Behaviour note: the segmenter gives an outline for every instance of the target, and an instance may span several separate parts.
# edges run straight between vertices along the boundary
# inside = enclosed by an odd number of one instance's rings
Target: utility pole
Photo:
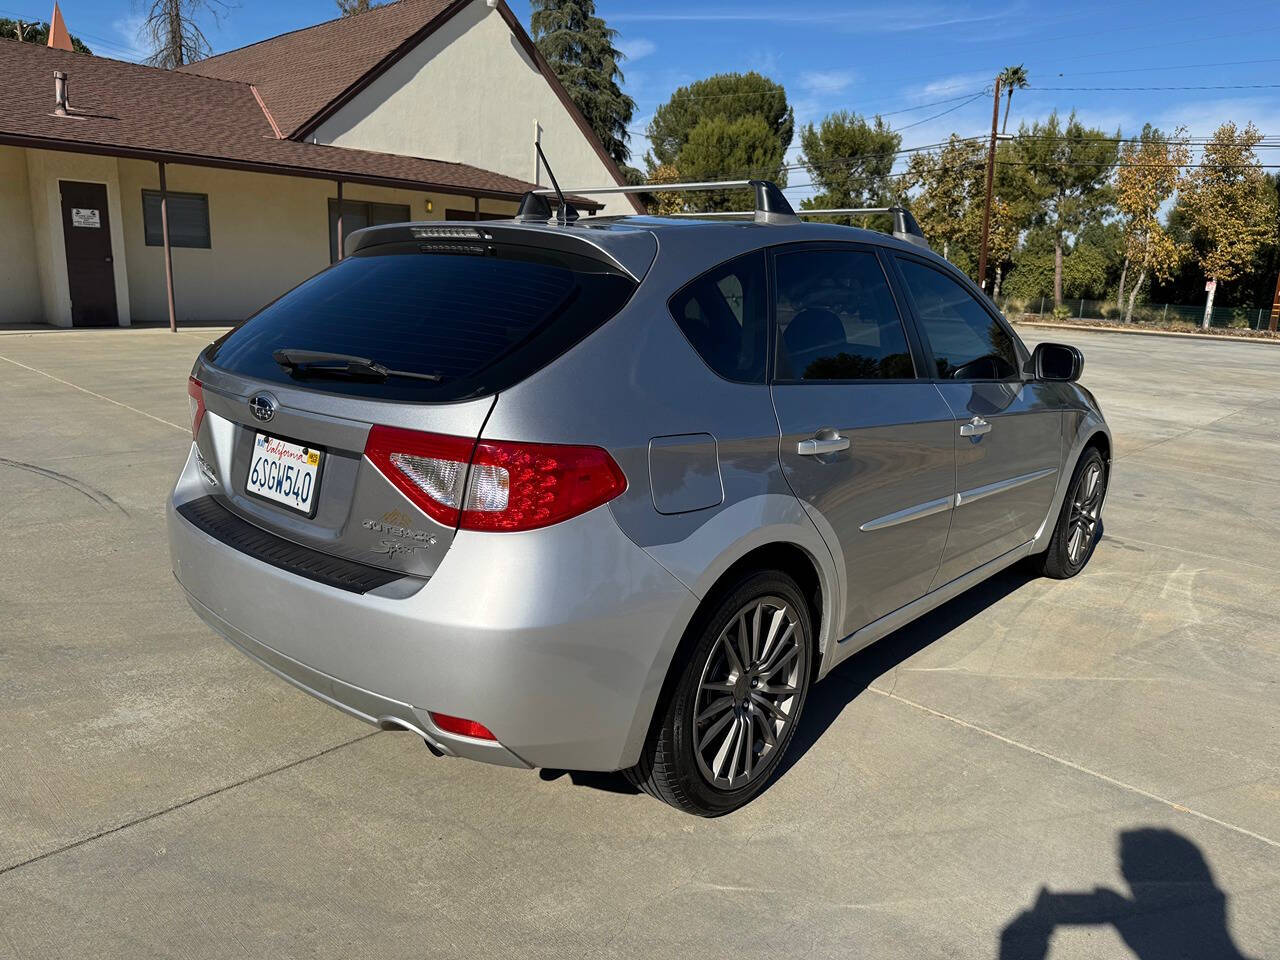
[[[986,274],[993,190],[995,158],[999,117],[1001,80],[998,74],[994,82],[993,113],[986,172],[984,212],[979,262],[979,285],[985,292],[987,288]]]

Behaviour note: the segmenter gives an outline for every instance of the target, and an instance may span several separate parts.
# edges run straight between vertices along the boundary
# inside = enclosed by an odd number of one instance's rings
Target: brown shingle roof
[[[420,33],[426,35],[469,0],[398,0],[355,16],[341,18],[281,35],[180,68],[183,72],[255,84],[286,137],[294,135],[304,124],[382,62],[399,54],[401,46],[409,43]]]
[[[188,163],[430,189],[472,195],[518,198],[533,184],[464,164],[278,139],[249,84],[160,69],[37,45],[0,39],[0,142]],[[72,117],[54,117],[53,70],[67,72]]]

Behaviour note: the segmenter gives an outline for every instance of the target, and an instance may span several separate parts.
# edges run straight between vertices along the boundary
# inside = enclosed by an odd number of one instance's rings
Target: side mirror
[[[1042,342],[1035,347],[1031,360],[1032,373],[1037,380],[1052,381],[1073,382],[1078,380],[1083,370],[1084,362],[1083,354],[1076,348],[1068,345],[1046,342]]]

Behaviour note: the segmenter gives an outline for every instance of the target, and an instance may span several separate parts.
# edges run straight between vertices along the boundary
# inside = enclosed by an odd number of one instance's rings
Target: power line
[[[894,129],[895,133],[929,122],[958,110],[977,99],[986,95],[986,91],[980,91],[962,102],[943,111],[934,115]]]
[[[1129,169],[1167,169],[1171,168],[1184,169],[1215,169],[1224,170],[1247,169],[1280,169],[1280,164],[1251,164],[1247,163],[1233,164],[1206,163],[1202,162],[1182,164],[1157,163],[1123,164],[1115,162],[1065,161],[1042,164],[1034,161],[1022,161],[997,158],[996,163],[1017,166],[1090,167],[1105,169],[1123,166]]]
[[[1084,91],[1091,92],[1138,91],[1171,91],[1269,89],[1280,88],[1280,84],[1276,83],[1268,84],[1231,84],[1209,85],[1159,86],[1141,86],[1079,87],[1075,86],[1043,87],[1030,86],[1026,88],[1028,92]]]
[[[1190,63],[1105,70],[1096,70],[1083,73],[1058,73],[1058,77],[1087,75],[1092,76],[1112,74],[1119,74],[1207,68],[1214,68],[1226,66],[1251,65],[1280,62],[1280,58],[1263,58],[1257,59],[1200,63]]]

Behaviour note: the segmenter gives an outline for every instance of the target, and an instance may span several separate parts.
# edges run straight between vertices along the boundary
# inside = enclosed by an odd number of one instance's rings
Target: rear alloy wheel
[[[1092,555],[1102,529],[1101,513],[1107,487],[1107,467],[1101,454],[1095,447],[1089,447],[1080,459],[1048,548],[1042,557],[1042,573],[1056,579],[1066,579],[1074,576],[1082,570]]]
[[[812,657],[808,607],[793,579],[779,572],[753,573],[729,593],[700,622],[698,639],[638,766],[627,773],[634,783],[653,795],[684,810],[704,816],[716,816],[739,808],[763,789],[793,737],[807,691]]]

